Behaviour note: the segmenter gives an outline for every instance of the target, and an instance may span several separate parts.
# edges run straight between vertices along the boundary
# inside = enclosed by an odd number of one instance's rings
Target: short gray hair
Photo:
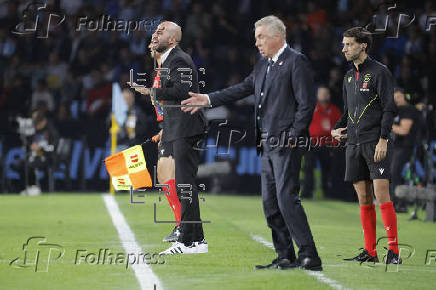
[[[277,17],[273,15],[269,15],[269,16],[264,17],[259,20],[255,22],[255,29],[259,27],[260,26],[267,26],[271,35],[279,34],[279,35],[283,41],[286,41],[286,28],[282,20],[281,20]]]

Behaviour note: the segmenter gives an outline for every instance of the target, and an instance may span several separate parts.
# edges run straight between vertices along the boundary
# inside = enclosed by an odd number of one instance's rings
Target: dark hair
[[[406,92],[406,90],[402,88],[398,87],[397,87],[395,88],[394,89],[394,93],[395,93],[399,92],[403,94],[406,101],[407,102],[410,104],[411,103],[417,99],[415,94],[415,97],[413,94]]]
[[[320,83],[320,85],[319,83],[317,87],[318,89],[321,88],[325,88],[330,90],[329,86],[328,85],[324,83]]]
[[[44,120],[46,117],[44,111],[41,110],[41,108],[36,108],[38,109],[33,109],[31,115],[34,123],[37,124]]]
[[[343,37],[354,37],[357,43],[366,43],[367,45],[366,50],[365,48],[366,53],[370,48],[372,44],[372,36],[370,32],[366,29],[363,27],[354,27],[347,30],[343,33]]]
[[[405,94],[405,90],[404,89],[400,87],[396,87],[395,89],[394,87],[394,93],[398,92],[402,92],[401,93]]]

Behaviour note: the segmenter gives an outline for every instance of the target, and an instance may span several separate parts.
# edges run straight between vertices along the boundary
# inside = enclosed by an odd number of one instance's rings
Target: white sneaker
[[[36,196],[41,195],[41,190],[38,186],[34,185],[30,186],[27,187],[27,188],[20,192],[20,195],[27,196]]]
[[[34,185],[33,186],[29,186],[31,187],[27,190],[27,194],[30,196],[36,196],[41,195],[41,190],[38,186]]]
[[[190,246],[185,246],[185,244],[176,241],[176,242],[173,243],[171,247],[164,251],[159,253],[160,254],[166,255],[181,254],[195,254],[197,253],[195,245],[195,243]]]
[[[207,253],[208,251],[208,244],[204,238],[203,240],[199,242],[195,242],[194,244],[195,244],[197,249],[197,253]]]
[[[194,242],[191,246],[187,246],[183,243],[178,242],[174,242],[171,247],[164,251],[159,254],[165,255],[182,254],[192,254],[207,253],[208,251],[208,246],[204,239],[203,241],[199,242]]]

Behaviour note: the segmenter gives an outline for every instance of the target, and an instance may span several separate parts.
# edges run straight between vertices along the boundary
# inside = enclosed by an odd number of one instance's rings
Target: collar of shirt
[[[368,67],[368,65],[371,60],[370,56],[368,55],[365,59],[358,67],[358,71],[360,71],[366,67],[367,65]],[[353,62],[352,64],[352,68],[356,71],[357,71],[356,67]]]
[[[275,55],[272,58],[268,59],[271,60],[275,63],[278,59],[279,57],[283,52],[287,45],[286,42],[285,42],[283,46],[279,49]]]
[[[162,53],[160,60],[161,60],[161,64],[163,64],[170,53],[171,51],[175,46],[174,46],[170,48],[163,54]]]

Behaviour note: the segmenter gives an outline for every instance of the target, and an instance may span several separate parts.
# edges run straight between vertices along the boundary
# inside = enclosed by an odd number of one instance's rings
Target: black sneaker
[[[378,263],[379,261],[378,257],[376,256],[371,256],[367,250],[365,248],[360,254],[355,257],[351,258],[347,258],[343,260],[348,261],[352,261],[361,262],[359,263],[367,262]]]
[[[399,256],[399,255],[394,253],[393,250],[390,249],[387,254],[385,264],[402,264],[402,260]]]
[[[176,242],[178,238],[180,235],[180,226],[176,226],[170,234],[163,238],[163,242]]]

